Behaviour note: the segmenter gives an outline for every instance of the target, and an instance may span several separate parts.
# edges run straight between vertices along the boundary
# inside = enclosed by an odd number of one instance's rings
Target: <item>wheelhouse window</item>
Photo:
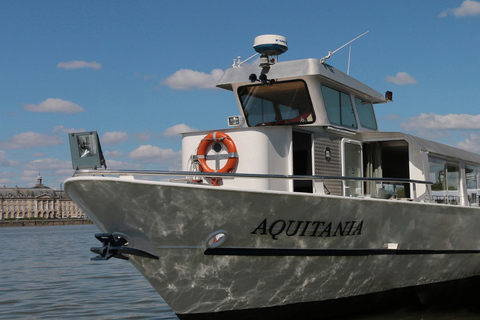
[[[361,126],[368,129],[377,130],[377,125],[376,121],[372,104],[370,101],[363,100],[359,98],[355,97],[355,105]]]
[[[303,124],[314,123],[315,117],[311,100],[305,81],[289,81],[275,83],[271,85],[257,85],[243,86],[238,89],[238,94],[241,101],[246,120],[249,126],[270,125],[280,125]]]
[[[351,100],[349,94],[331,88],[323,85],[322,84],[321,88],[325,106],[327,112],[328,118],[330,123],[356,129],[357,125]]]

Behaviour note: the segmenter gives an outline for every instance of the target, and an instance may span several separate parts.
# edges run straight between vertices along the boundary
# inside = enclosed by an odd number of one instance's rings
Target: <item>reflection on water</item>
[[[99,242],[94,238],[94,234],[100,231],[93,225],[75,226],[0,228],[0,241],[2,248],[0,252],[1,265],[0,280],[0,319],[178,319],[172,311],[148,283],[129,262],[117,259],[99,262],[89,260],[95,255],[88,250],[93,246],[99,246]]]
[[[0,258],[0,319],[162,319],[178,319],[167,305],[148,283],[129,262],[117,259],[111,259],[107,261],[89,261],[95,255],[89,251],[90,246],[100,246],[94,235],[99,230],[93,225],[74,226],[0,228],[0,241],[1,245]],[[426,308],[419,305],[408,306],[396,311],[384,310],[378,312],[341,318],[341,320],[378,320],[382,319],[405,320],[447,320],[451,319],[460,320],[480,319],[480,285],[466,292],[463,288],[454,288],[449,297],[438,298],[434,292],[424,296],[438,302],[432,307]]]

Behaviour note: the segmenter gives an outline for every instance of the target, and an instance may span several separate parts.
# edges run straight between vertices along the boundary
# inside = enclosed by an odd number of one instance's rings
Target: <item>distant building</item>
[[[42,178],[39,174],[37,178],[37,184],[31,188],[21,188],[17,187],[11,188],[4,187],[0,189],[0,220],[5,219],[41,218],[50,219],[88,218],[68,196],[63,190],[55,190],[42,184]]]

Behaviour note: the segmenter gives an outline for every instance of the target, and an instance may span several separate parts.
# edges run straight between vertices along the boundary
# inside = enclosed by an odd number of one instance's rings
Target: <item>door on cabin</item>
[[[302,132],[296,131],[292,131],[293,151],[293,175],[312,175],[312,137],[311,133]],[[293,182],[294,192],[302,192],[313,193],[313,185],[312,180],[294,180]]]
[[[363,177],[362,166],[362,147],[360,143],[348,141],[344,141],[343,146],[343,177]],[[354,197],[363,195],[363,182],[360,180],[344,180],[343,183],[344,195]]]

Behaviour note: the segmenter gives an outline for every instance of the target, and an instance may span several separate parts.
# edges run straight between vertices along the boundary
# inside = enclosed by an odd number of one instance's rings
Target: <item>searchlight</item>
[[[103,167],[107,168],[106,164],[101,147],[98,135],[96,131],[89,132],[73,133],[68,134],[71,154],[72,162],[72,166],[74,170],[85,169],[97,169]]]

